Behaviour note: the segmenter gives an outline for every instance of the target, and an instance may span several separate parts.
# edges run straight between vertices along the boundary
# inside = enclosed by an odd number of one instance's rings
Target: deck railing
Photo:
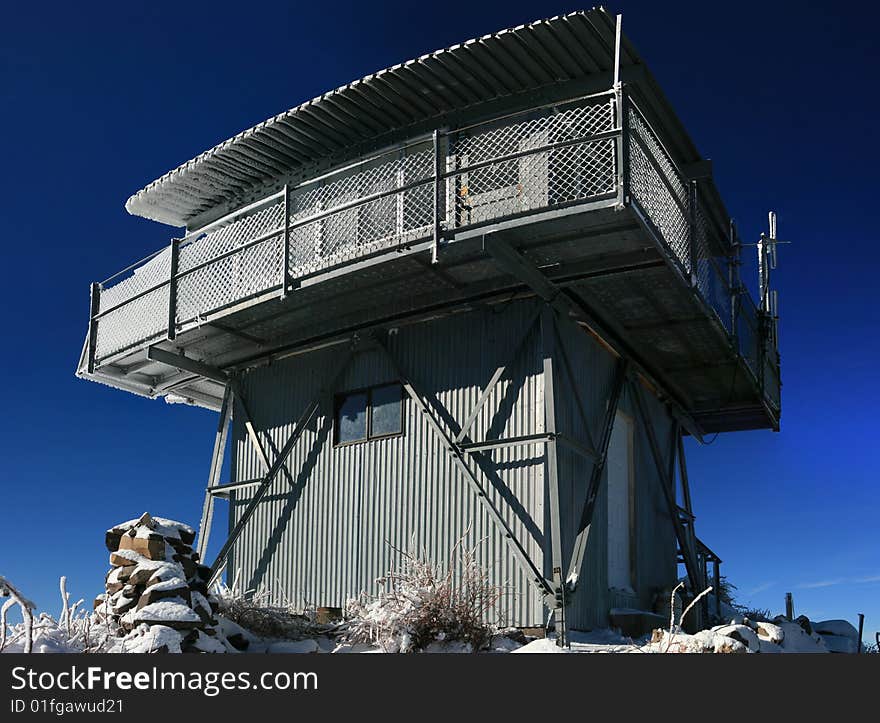
[[[727,333],[730,342],[743,359],[767,400],[778,410],[780,406],[780,381],[776,348],[769,348],[759,311],[738,278],[737,246],[732,227],[722,228],[710,215],[698,181],[689,179],[676,164],[635,103],[627,98],[626,146],[627,150],[626,181],[631,206],[635,208],[649,229],[667,250],[683,275],[688,278],[708,308],[712,309]]]
[[[438,131],[336,170],[298,182],[187,235],[102,283],[93,285],[88,358],[89,370],[131,349],[175,336],[183,330],[233,311],[237,306],[265,295],[285,295],[307,279],[391,250],[426,244],[436,249],[460,229],[516,218],[558,207],[581,204],[622,205],[631,198],[646,223],[719,319],[735,344],[739,334],[737,293],[728,273],[728,257],[716,255],[730,244],[709,219],[696,185],[686,180],[638,108],[620,92],[611,91],[532,109],[452,131]],[[765,373],[750,363],[757,379]]]

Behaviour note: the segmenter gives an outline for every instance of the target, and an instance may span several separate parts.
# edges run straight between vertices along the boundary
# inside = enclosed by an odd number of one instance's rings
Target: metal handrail
[[[171,270],[167,278],[126,298],[109,308],[100,310],[100,295],[107,283],[149,262],[167,250],[168,245],[96,285],[98,298],[90,313],[89,351],[89,369],[94,367],[99,320],[127,305],[169,286],[168,337],[176,335],[177,282],[213,265],[279,237],[283,240],[284,263],[280,281],[256,291],[255,295],[277,290],[280,282],[282,296],[286,294],[290,278],[289,268],[291,236],[296,230],[390,197],[400,197],[408,191],[433,184],[435,195],[432,213],[436,246],[443,233],[441,215],[447,217],[448,196],[440,194],[441,185],[456,177],[531,156],[550,153],[556,150],[614,139],[618,141],[613,152],[619,174],[614,181],[617,194],[630,183],[628,144],[633,137],[650,165],[651,170],[665,186],[681,214],[690,221],[687,243],[690,248],[690,262],[669,247],[683,269],[690,263],[692,274],[696,274],[696,240],[695,205],[705,203],[700,194],[690,191],[692,185],[632,97],[617,89],[542,105],[450,130],[437,130],[430,136],[423,135],[349,164],[284,188],[227,214],[171,243]],[[610,129],[518,150],[481,161],[451,168],[442,160],[456,154],[440,145],[440,139],[456,137],[477,128],[503,128],[505,123],[551,108],[558,109],[578,103],[599,106],[596,99],[623,99],[644,125],[656,146],[652,149],[646,140],[632,132],[629,121],[617,111],[609,120]],[[298,190],[325,183],[329,179],[347,177],[377,161],[416,147],[429,148],[433,140],[434,162],[432,172],[415,181],[400,183],[400,178],[389,177],[392,186],[295,219],[291,219],[291,200]],[[190,248],[208,234],[269,206],[283,198],[283,221],[279,226],[227,249],[184,270],[178,270],[176,262],[181,248]],[[699,256],[699,261],[707,261],[712,280],[705,289],[696,287],[703,302],[721,318],[713,289],[717,289],[730,300],[730,327],[721,319],[722,326],[742,357],[751,358],[753,350],[743,348],[746,339],[738,339],[738,321],[740,317],[749,325],[752,339],[761,334],[754,303],[746,293],[748,301],[736,298],[742,291],[732,285],[716,257],[709,252],[715,244],[706,238],[707,255]],[[704,212],[705,230],[723,241],[726,237],[719,229],[712,215]],[[670,169],[686,192],[684,201],[666,174]],[[762,344],[758,344],[756,363],[763,365],[766,354]],[[657,148],[669,165],[665,170],[655,156]],[[212,309],[200,310],[196,318],[216,312]],[[775,360],[768,360],[778,375]]]

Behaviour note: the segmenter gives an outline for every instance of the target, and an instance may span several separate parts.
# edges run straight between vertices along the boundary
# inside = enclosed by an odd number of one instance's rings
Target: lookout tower
[[[683,564],[693,596],[721,561],[696,537],[681,436],[779,427],[780,409],[779,359],[770,304],[757,308],[739,279],[739,238],[712,179],[712,172],[615,18],[598,8],[501,31],[375,73],[288,110],[202,153],[134,194],[125,205],[130,213],[186,230],[152,255],[91,288],[91,314],[77,375],[137,394],[203,406],[220,413],[198,545],[204,556],[216,498],[229,498],[231,521],[213,569],[240,569],[249,587],[267,579],[290,599],[337,607],[372,583],[413,539],[440,562],[462,535],[478,546],[496,581],[509,587],[501,611],[510,625],[543,625],[552,611],[559,629],[605,625],[615,608],[649,610]],[[219,478],[230,433],[231,479]]]

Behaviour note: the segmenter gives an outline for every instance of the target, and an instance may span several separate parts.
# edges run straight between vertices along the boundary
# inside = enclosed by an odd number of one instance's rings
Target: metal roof
[[[362,78],[277,115],[221,143],[157,179],[128,199],[125,207],[130,213],[176,226],[190,226],[215,208],[232,208],[292,172],[397,131],[490,101],[554,86],[566,87],[583,78],[612,73],[614,62],[615,18],[600,7],[507,29],[428,54]],[[699,157],[652,78],[644,75],[652,100],[683,136],[686,155]],[[629,41],[622,39],[621,67],[641,65],[641,61]]]

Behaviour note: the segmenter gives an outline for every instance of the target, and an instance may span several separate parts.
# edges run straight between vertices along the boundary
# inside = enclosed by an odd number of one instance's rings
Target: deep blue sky
[[[18,3],[5,9],[0,39],[0,136],[3,140],[0,206],[3,311],[2,369],[4,412],[0,418],[0,572],[49,610],[57,609],[57,578],[66,573],[73,595],[89,597],[100,591],[105,567],[104,528],[145,511],[197,523],[215,423],[212,413],[146,400],[73,378],[86,327],[89,281],[104,278],[167,242],[173,230],[126,214],[122,205],[130,193],[211,145],[310,97],[378,69],[487,32],[580,8],[559,2],[399,3],[229,3]],[[761,4],[619,2],[626,32],[645,57],[703,153],[713,158],[717,183],[746,241],[763,231],[768,208],[779,211],[780,235],[794,243],[781,249],[777,286],[780,291],[784,394],[782,431],[722,435],[708,448],[687,442],[699,534],[722,558],[742,601],[780,611],[785,590],[793,592],[797,609],[816,619],[867,614],[867,631],[880,630],[880,490],[877,483],[878,236],[876,218],[878,183],[877,10],[867,3]]]

